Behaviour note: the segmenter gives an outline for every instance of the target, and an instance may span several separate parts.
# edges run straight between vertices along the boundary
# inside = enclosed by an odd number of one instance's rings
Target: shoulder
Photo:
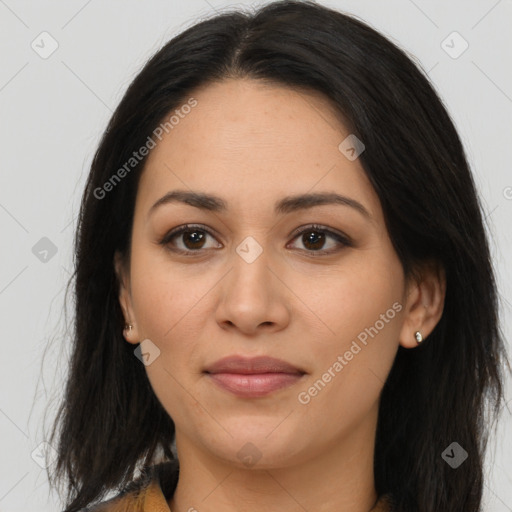
[[[82,510],[81,512],[141,512],[145,509],[144,504],[148,499],[149,495],[153,501],[155,496],[163,501],[169,500],[173,494],[177,483],[179,471],[178,460],[165,462],[144,468],[140,476],[128,484],[125,488],[112,498],[106,500]]]

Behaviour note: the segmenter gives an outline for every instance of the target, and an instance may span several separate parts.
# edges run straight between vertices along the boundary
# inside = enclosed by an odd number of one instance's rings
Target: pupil
[[[325,239],[325,235],[326,234],[313,231],[303,235],[303,242],[305,247],[308,247],[307,243],[313,245],[312,249],[320,249],[323,245]]]
[[[204,234],[197,231],[186,231],[185,233],[184,231],[185,239],[185,245],[190,248],[200,248],[201,244],[202,243],[204,238]],[[191,247],[186,243],[189,242],[193,245]]]
[[[315,249],[319,249],[323,246],[325,239],[325,234],[313,231],[303,235],[303,242],[306,247],[310,246],[310,248]],[[185,243],[186,246],[190,248],[200,248],[204,239],[204,234],[197,231],[184,231]],[[190,243],[193,247],[189,247]]]

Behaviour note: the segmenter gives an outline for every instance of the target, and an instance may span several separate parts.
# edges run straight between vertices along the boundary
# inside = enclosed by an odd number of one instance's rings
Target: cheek
[[[354,266],[352,271],[326,281],[325,294],[316,296],[316,307],[323,321],[332,331],[309,347],[314,362],[314,372],[300,390],[301,394],[297,400],[305,414],[316,422],[318,428],[326,434],[335,432],[343,424],[345,429],[354,426],[367,415],[377,401],[398,349],[398,338],[401,326],[401,317],[400,272],[394,274],[390,267],[387,274],[377,267],[364,266],[365,272],[356,272]]]
[[[206,316],[201,308],[205,306],[201,299],[207,290],[203,289],[205,285],[202,280],[184,279],[182,272],[170,269],[170,265],[164,265],[147,260],[134,258],[133,263],[132,292],[134,310],[139,323],[141,339],[149,339],[158,347],[159,355],[146,369],[147,375],[155,395],[171,417],[180,424],[190,420],[196,415],[201,418],[201,411],[196,411],[197,403],[191,398],[196,382],[191,373],[195,367],[190,361],[195,361],[200,345],[201,334]]]
[[[316,315],[322,334],[317,337],[327,346],[339,348],[355,339],[361,334],[360,338],[364,339],[366,330],[377,324],[380,338],[394,337],[399,332],[400,326],[397,320],[399,311],[404,308],[401,304],[403,276],[399,262],[386,258],[386,264],[382,261],[372,261],[369,255],[358,255],[337,270],[316,276],[314,287],[306,277],[303,289],[307,289],[308,293],[304,294],[303,301]]]
[[[195,385],[196,378],[201,376],[199,368],[202,360],[201,350],[205,350],[200,341],[205,338],[206,325],[212,314],[208,293],[219,279],[213,272],[188,272],[147,251],[141,252],[132,259],[132,298],[136,317],[138,321],[140,339],[150,339],[160,351],[155,363],[146,367],[148,375],[155,391],[164,403],[169,404],[185,399],[180,384],[189,387]]]
[[[402,290],[403,276],[400,263],[397,259],[372,258],[368,253],[354,260],[341,271],[324,280],[323,293],[312,294],[312,308],[329,328],[327,335],[316,338],[315,345],[310,347],[315,363],[315,371],[304,388],[302,398],[318,411],[325,410],[331,411],[320,421],[351,422],[363,417],[377,399],[395,358],[402,321]]]
[[[132,296],[135,313],[143,330],[143,335],[148,338],[165,343],[169,339],[173,337],[175,332],[192,321],[201,309],[201,300],[208,289],[209,278],[206,273],[204,279],[188,278],[186,273],[177,266],[173,266],[160,254],[147,249],[134,256],[132,262]]]

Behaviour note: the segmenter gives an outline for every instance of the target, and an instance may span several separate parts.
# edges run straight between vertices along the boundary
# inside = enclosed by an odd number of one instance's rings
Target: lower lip
[[[274,373],[253,374],[216,373],[218,374],[207,374],[218,386],[238,396],[247,397],[259,397],[289,386],[297,382],[302,378],[303,374]]]

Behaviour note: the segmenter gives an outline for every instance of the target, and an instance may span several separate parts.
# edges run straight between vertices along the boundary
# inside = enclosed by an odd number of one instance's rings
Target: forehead
[[[231,79],[194,90],[190,95],[197,103],[168,130],[149,155],[139,184],[138,203],[143,203],[146,210],[163,194],[174,188],[188,188],[225,197],[230,204],[234,202],[245,209],[260,208],[263,200],[269,199],[273,203],[282,196],[320,190],[348,194],[365,203],[371,212],[378,208],[378,200],[358,160],[350,161],[339,149],[340,144],[349,134],[329,100],[320,93],[301,90],[244,79]]]

